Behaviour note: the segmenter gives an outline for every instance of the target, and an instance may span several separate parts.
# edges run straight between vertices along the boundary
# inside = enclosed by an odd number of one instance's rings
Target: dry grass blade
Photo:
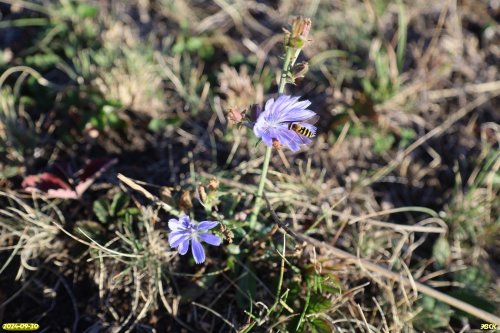
[[[200,304],[196,302],[192,302],[193,306],[194,305],[210,312],[219,318],[225,323],[229,326],[234,330],[237,331],[236,327],[230,322],[226,319],[220,314],[214,310],[202,304]]]
[[[181,212],[166,203],[162,201],[157,197],[152,194],[143,187],[139,185],[131,179],[121,174],[118,174],[117,178],[123,182],[125,184],[134,190],[135,190],[141,193],[147,198],[152,201],[159,206],[169,213],[179,216],[181,215]]]

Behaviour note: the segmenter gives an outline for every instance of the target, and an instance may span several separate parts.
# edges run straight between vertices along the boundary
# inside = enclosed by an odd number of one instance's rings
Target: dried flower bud
[[[310,31],[312,22],[309,18],[303,18],[299,16],[293,19],[291,25],[291,31],[285,30],[285,46],[294,48],[298,49],[302,48],[307,41],[308,36]]]
[[[223,234],[227,241],[227,242],[231,244],[233,241],[234,236],[233,232],[226,227],[226,226],[221,223],[220,226],[221,233]]]
[[[284,42],[285,48],[289,53],[291,50],[290,67],[293,67],[302,49],[308,41],[308,37],[311,27],[312,21],[308,18],[297,17],[292,20],[291,31],[284,29],[285,33],[284,38]],[[290,73],[287,74],[290,76]]]
[[[191,195],[189,191],[183,191],[179,200],[179,207],[182,211],[187,212],[193,207],[192,201],[191,199]]]
[[[298,64],[296,64],[293,68],[292,73],[294,80],[301,78],[303,78],[308,71],[309,70],[309,66],[307,62],[302,62]]]
[[[291,32],[292,38],[300,38],[304,40],[307,40],[311,27],[312,21],[308,18],[303,18],[299,16],[292,20],[292,30]]]
[[[245,112],[245,110],[241,111],[237,108],[231,108],[228,113],[227,117],[228,121],[232,124],[239,124],[243,121]]]
[[[201,201],[201,202],[205,203],[207,198],[207,195],[205,189],[203,185],[199,185],[198,189],[199,197]]]
[[[208,187],[209,192],[214,192],[218,190],[219,185],[219,181],[214,177],[215,178],[211,178],[209,182]]]
[[[175,206],[175,201],[172,194],[172,188],[166,187],[164,186],[160,188],[160,199],[164,202],[172,206]]]
[[[272,144],[273,148],[277,149],[281,149],[282,146],[278,139],[273,138],[272,140]]]

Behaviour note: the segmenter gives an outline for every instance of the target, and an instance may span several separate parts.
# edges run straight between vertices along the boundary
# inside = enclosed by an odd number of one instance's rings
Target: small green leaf
[[[402,128],[401,130],[401,134],[400,147],[404,147],[408,146],[411,141],[416,137],[416,133],[413,129],[409,128]]]
[[[189,51],[194,51],[200,49],[203,45],[203,39],[198,37],[193,37],[189,38],[186,44],[186,49]]]
[[[109,104],[106,104],[102,106],[102,111],[106,114],[111,114],[115,112],[117,108],[113,105]]]
[[[236,244],[230,244],[226,246],[226,248],[230,254],[236,255],[240,254],[240,247]]]
[[[313,333],[328,333],[333,332],[333,328],[329,322],[325,319],[321,318],[317,317],[319,318],[313,318],[309,320],[308,319],[308,324],[310,332]]]
[[[340,294],[341,290],[342,290],[341,285],[341,284],[337,278],[332,274],[328,274],[322,278],[321,285],[322,291],[327,293],[336,294]]]
[[[107,202],[101,199],[99,199],[93,203],[93,210],[99,221],[103,223],[107,223],[109,217],[108,206]]]
[[[234,256],[228,256],[227,260],[226,261],[227,268],[232,271],[233,269],[234,271],[235,265],[235,260]]]
[[[307,313],[310,314],[316,313],[320,313],[327,310],[331,308],[332,304],[332,301],[328,298],[320,294],[316,293],[315,293],[311,295],[308,310],[307,308]]]
[[[454,273],[454,280],[466,286],[468,289],[479,292],[482,291],[486,291],[491,282],[491,276],[488,272],[483,269],[476,267],[472,266],[465,269],[458,271]]]
[[[28,55],[25,59],[26,64],[30,66],[41,68],[47,68],[53,66],[59,62],[60,62],[60,58],[55,54],[51,53],[47,54],[37,54],[29,56]]]
[[[499,184],[500,186],[500,174],[497,173],[493,175],[492,183],[496,188]]]
[[[245,62],[245,57],[243,54],[239,53],[234,53],[229,55],[229,61],[230,65],[234,66],[239,65]]]
[[[22,104],[26,107],[35,107],[36,105],[36,100],[33,98],[29,96],[21,96],[19,100],[20,104]]]
[[[199,56],[205,60],[210,60],[215,52],[214,48],[212,45],[206,44],[204,46],[199,49]]]
[[[113,216],[117,216],[128,206],[130,198],[124,193],[119,192],[121,193],[117,193],[114,195],[112,203],[110,207],[110,214]]]
[[[186,48],[185,43],[183,38],[179,38],[179,39],[172,48],[172,53],[175,54],[181,54],[185,49]]]
[[[389,133],[385,134],[377,134],[375,137],[375,143],[373,148],[375,153],[380,154],[386,152],[391,148],[395,141],[395,137],[392,134]]]
[[[22,168],[18,166],[6,166],[2,169],[0,166],[0,178],[4,178],[6,179],[11,178],[20,174],[23,172]],[[0,152],[2,149],[2,147],[0,147]]]
[[[77,52],[77,51],[74,45],[70,44],[63,46],[64,52],[64,53],[68,58],[72,58],[76,56]]]
[[[104,128],[104,123],[103,119],[101,115],[97,115],[99,116],[92,116],[89,120],[89,122],[92,126],[100,131],[102,131]]]
[[[152,131],[153,132],[159,132],[164,129],[167,125],[167,121],[164,119],[151,119],[151,120],[148,125],[148,129]]]
[[[181,30],[185,31],[188,30],[191,25],[192,21],[191,23],[190,20],[186,18],[185,18],[180,21],[180,26]]]
[[[163,119],[152,119],[149,123],[147,128],[153,132],[158,132],[162,131],[166,127],[170,125],[171,126],[177,127],[181,125],[183,120],[179,117],[173,117],[175,118]]]
[[[435,264],[437,268],[443,268],[448,261],[451,255],[451,250],[448,242],[446,238],[442,236],[438,238],[433,247],[433,255],[435,259]]]
[[[94,6],[87,4],[78,4],[76,11],[77,15],[81,17],[82,18],[89,18],[94,17],[96,16],[98,12],[98,8]]]
[[[126,209],[126,214],[131,215],[129,216],[134,216],[139,215],[140,211],[137,207],[130,207]]]
[[[77,221],[75,224],[74,229],[79,237],[86,237],[85,234],[89,236],[94,239],[98,238],[105,233],[105,229],[102,225],[97,222],[93,221],[83,220],[81,221]]]
[[[421,299],[417,302],[421,308],[421,312],[417,316],[414,322],[415,326],[421,329],[432,331],[438,328],[445,327],[449,324],[451,313],[453,312],[447,304],[440,302],[429,296],[423,295]]]
[[[110,113],[108,113],[106,118],[107,122],[112,129],[116,130],[120,130],[124,128],[125,124],[125,122],[114,112]]]

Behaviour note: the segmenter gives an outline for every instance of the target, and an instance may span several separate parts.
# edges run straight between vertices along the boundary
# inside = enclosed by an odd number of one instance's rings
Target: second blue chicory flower
[[[218,246],[222,242],[221,238],[207,231],[217,226],[219,222],[215,221],[203,221],[198,224],[191,222],[189,216],[185,215],[178,219],[170,219],[168,223],[169,228],[172,232],[169,234],[168,238],[170,246],[178,250],[179,254],[183,255],[187,253],[190,243],[193,257],[196,263],[201,265],[205,260],[205,252],[201,243],[201,240],[211,245]]]

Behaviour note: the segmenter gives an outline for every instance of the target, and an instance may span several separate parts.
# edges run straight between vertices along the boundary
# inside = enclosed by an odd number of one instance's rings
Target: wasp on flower
[[[285,95],[281,95],[276,100],[272,98],[267,101],[264,108],[264,111],[257,114],[257,120],[253,128],[255,135],[263,141],[269,147],[276,147],[286,146],[294,152],[299,150],[301,145],[306,145],[312,143],[311,138],[315,137],[317,128],[313,125],[319,118],[317,114],[307,108],[310,106],[311,102],[307,100],[299,101],[299,97]]]

